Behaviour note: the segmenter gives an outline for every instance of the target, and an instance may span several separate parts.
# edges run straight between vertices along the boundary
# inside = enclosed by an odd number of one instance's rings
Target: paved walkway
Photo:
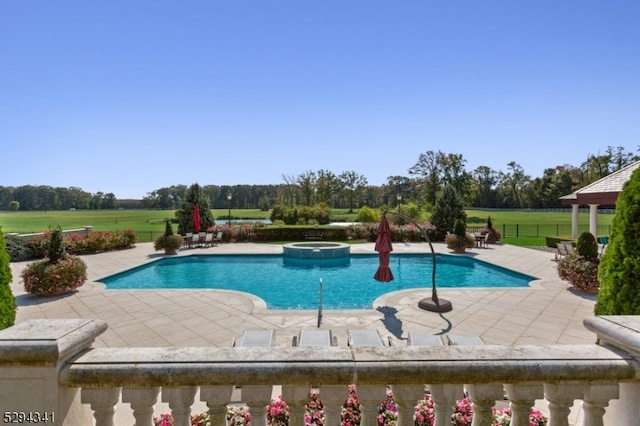
[[[292,311],[268,310],[260,299],[244,293],[214,290],[106,290],[99,278],[157,259],[163,255],[154,251],[152,243],[142,243],[129,250],[87,256],[83,256],[88,265],[89,281],[77,291],[65,296],[40,298],[25,294],[19,276],[26,263],[12,263],[13,289],[18,305],[16,322],[38,318],[90,318],[105,320],[110,327],[93,345],[101,347],[227,346],[246,329],[269,328],[276,330],[276,346],[288,346],[300,329],[317,328],[317,311]],[[429,287],[422,290],[408,290],[389,293],[379,298],[371,310],[324,310],[321,328],[331,329],[341,345],[346,345],[346,329],[375,328],[384,336],[390,336],[398,346],[404,344],[409,332],[434,334],[448,332],[464,335],[481,335],[488,344],[570,344],[593,343],[596,337],[582,326],[583,318],[593,315],[594,296],[574,292],[557,276],[553,253],[499,244],[471,250],[467,255],[540,278],[528,288],[506,289],[438,289],[438,297],[452,302],[453,310],[442,314],[425,311],[417,307],[419,299],[431,296],[430,271],[425,271],[425,281]],[[210,248],[181,250],[178,256],[205,253],[282,253],[282,246],[269,244],[235,243]],[[394,243],[394,253],[430,253],[427,243]],[[375,253],[372,243],[352,245],[351,253]],[[436,252],[449,252],[445,245],[435,243]]]

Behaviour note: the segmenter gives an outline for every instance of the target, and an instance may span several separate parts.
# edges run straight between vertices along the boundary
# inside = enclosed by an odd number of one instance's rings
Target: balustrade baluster
[[[200,388],[200,400],[206,402],[206,404],[212,417],[213,423],[215,425],[225,425],[226,421],[227,407],[230,402],[234,390],[233,386],[204,386]]]
[[[347,384],[344,385],[322,385],[319,389],[320,394],[319,395],[324,405],[324,409],[326,425],[340,425],[340,416],[342,411],[342,407],[347,395]]]
[[[298,386],[282,385],[282,396],[289,406],[290,412],[290,425],[300,425],[304,424],[305,406],[310,397],[310,386]]]
[[[356,389],[361,406],[362,420],[362,426],[375,426],[377,423],[377,415],[379,403],[386,398],[386,387],[378,385],[358,385]]]
[[[271,399],[272,393],[272,386],[258,386],[251,385],[241,387],[241,396],[243,401],[248,406],[251,413],[252,422],[252,426],[266,426],[266,408]]]
[[[115,410],[115,406],[119,400],[121,388],[82,388],[81,395],[81,402],[90,404],[96,422],[96,426],[114,426],[114,421],[113,417]]]
[[[433,399],[435,406],[435,426],[446,426],[450,424],[451,416],[457,400],[464,397],[464,393],[463,386],[458,384],[441,384],[437,385],[428,385],[429,390]]]
[[[511,422],[511,426],[529,426],[529,417],[531,409],[534,405],[536,399],[542,399],[544,396],[544,390],[542,385],[521,385],[507,384],[505,387],[506,394],[510,402],[510,406],[512,414]]]
[[[491,426],[491,422],[492,408],[495,404],[497,400],[502,400],[504,396],[503,386],[500,384],[468,384],[466,387],[471,401],[473,405],[473,415],[472,426]]]
[[[616,384],[605,384],[601,385],[586,385],[583,400],[583,405],[584,419],[583,426],[604,426],[603,417],[605,413],[605,407],[607,407],[610,399],[615,399],[619,398],[619,386]]]
[[[415,407],[418,401],[424,399],[425,389],[425,385],[393,385],[392,388],[396,402],[398,406],[398,426],[413,426],[413,416],[415,411]]]
[[[194,403],[195,395],[197,391],[197,387],[187,386],[182,387],[162,387],[162,401],[169,404],[174,422],[174,426],[190,426],[191,424],[190,418],[191,412],[191,407]]]
[[[575,399],[580,399],[583,395],[583,386],[579,385],[561,384],[544,384],[544,389],[545,397],[549,404],[549,409],[550,413],[548,426],[569,426],[568,418],[570,413],[571,407]]]
[[[124,388],[122,391],[122,402],[129,403],[132,409],[135,420],[134,426],[151,426],[153,421],[154,405],[156,403],[160,388],[158,387],[152,387],[148,388]]]

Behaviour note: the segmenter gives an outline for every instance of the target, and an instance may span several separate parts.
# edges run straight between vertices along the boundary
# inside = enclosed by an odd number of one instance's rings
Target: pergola
[[[614,207],[618,196],[624,185],[630,178],[632,174],[640,165],[640,161],[635,162],[620,169],[570,194],[561,197],[562,205],[572,205],[572,238],[578,238],[578,214],[580,206],[588,205],[590,209],[589,226],[589,230],[593,235],[597,237],[597,215],[599,206],[609,206]]]

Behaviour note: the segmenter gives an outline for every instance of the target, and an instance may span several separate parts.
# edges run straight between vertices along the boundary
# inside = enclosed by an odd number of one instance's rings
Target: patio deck
[[[76,292],[64,296],[40,298],[25,294],[19,276],[25,263],[12,263],[12,289],[17,298],[18,309],[16,323],[29,319],[44,318],[53,319],[80,318],[105,320],[110,328],[96,340],[94,347],[229,346],[233,338],[239,337],[244,329],[269,328],[276,330],[276,346],[288,346],[301,329],[316,328],[318,311],[293,311],[267,310],[260,299],[244,293],[214,290],[107,290],[98,281],[103,277],[144,263],[164,255],[154,251],[152,243],[143,243],[130,250],[83,256],[88,265],[89,281]],[[594,335],[582,326],[584,317],[592,316],[595,297],[572,291],[557,275],[553,253],[507,245],[496,244],[471,250],[467,255],[540,278],[528,288],[499,289],[438,289],[438,297],[452,301],[453,311],[442,314],[425,311],[417,307],[419,299],[431,296],[430,270],[425,271],[425,289],[388,293],[379,298],[371,310],[323,310],[321,329],[331,329],[340,346],[347,345],[347,329],[378,329],[383,337],[391,336],[397,346],[405,344],[409,333],[438,334],[449,332],[461,335],[480,335],[487,344],[572,344],[593,343]],[[237,243],[213,247],[181,250],[178,256],[200,253],[282,253],[282,245]],[[427,243],[394,243],[394,253],[430,253]],[[373,243],[352,245],[351,253],[375,253]],[[450,252],[444,244],[434,243],[436,252]],[[372,279],[372,285],[385,285],[377,282]]]

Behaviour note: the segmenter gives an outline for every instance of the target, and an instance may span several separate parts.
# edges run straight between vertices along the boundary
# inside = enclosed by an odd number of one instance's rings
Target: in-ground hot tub
[[[348,244],[333,242],[297,242],[283,245],[283,255],[285,258],[306,259],[325,259],[348,258],[350,255],[350,247]]]

